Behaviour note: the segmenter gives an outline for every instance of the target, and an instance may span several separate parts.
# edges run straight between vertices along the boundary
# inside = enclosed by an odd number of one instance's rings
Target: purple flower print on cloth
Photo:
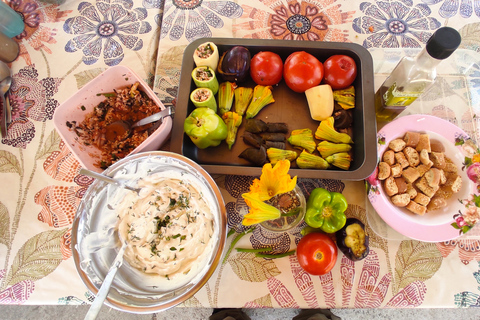
[[[431,5],[437,4],[442,2],[442,4],[438,11],[439,15],[444,18],[450,18],[454,16],[459,13],[462,18],[467,18],[471,17],[473,12],[475,12],[476,16],[480,18],[480,0],[460,0],[462,1],[456,0],[422,0],[422,2],[426,4]]]
[[[360,9],[364,14],[364,16],[354,19],[352,26],[355,31],[361,34],[371,34],[363,41],[363,46],[367,48],[373,47],[390,48],[396,48],[400,47],[409,48],[418,48],[423,46],[433,33],[429,31],[440,28],[441,24],[437,19],[430,17],[431,11],[429,7],[425,4],[419,4],[413,5],[413,2],[409,0],[400,0],[398,1],[386,1],[366,2],[360,3]]]
[[[218,29],[224,27],[224,22],[220,16],[232,19],[242,16],[243,10],[241,6],[232,1],[185,0],[173,0],[166,2],[164,8],[161,35],[161,39],[169,35],[170,40],[177,41],[184,35],[189,42],[199,38],[209,37],[213,36],[210,27]]]
[[[58,91],[61,79],[49,77],[40,79],[34,64],[21,69],[14,76],[14,80],[8,95],[12,110],[12,121],[7,128],[7,136],[2,139],[2,143],[20,148],[26,148],[27,144],[31,142],[35,135],[35,126],[32,120],[37,121],[44,122],[52,119],[56,108],[60,104],[53,97]]]
[[[81,2],[78,6],[78,10],[81,15],[67,19],[63,28],[66,33],[77,35],[66,44],[65,49],[68,52],[75,52],[82,49],[83,55],[83,62],[88,65],[94,64],[99,58],[103,49],[103,57],[106,65],[111,66],[117,65],[123,60],[124,54],[123,46],[129,49],[136,51],[140,50],[143,46],[143,40],[133,34],[144,34],[150,32],[152,28],[150,24],[144,20],[148,14],[146,8],[136,8],[132,9],[133,3],[127,0],[111,2],[108,0],[99,0],[94,4],[86,2]]]

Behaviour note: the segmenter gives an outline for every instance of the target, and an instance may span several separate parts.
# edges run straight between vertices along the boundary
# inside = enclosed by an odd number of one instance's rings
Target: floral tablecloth
[[[129,66],[150,84],[165,103],[174,100],[178,89],[183,51],[190,42],[201,37],[221,37],[353,42],[370,49],[421,48],[435,29],[447,25],[459,30],[463,39],[461,48],[476,52],[480,51],[480,1],[420,0],[379,1],[247,0],[224,1],[204,0],[68,0],[61,2],[41,2],[37,0],[6,0],[7,4],[23,16],[26,30],[14,39],[20,44],[20,56],[11,65],[14,75],[14,82],[9,97],[13,110],[13,120],[0,144],[0,304],[82,304],[91,302],[93,298],[77,275],[72,257],[71,228],[76,209],[92,179],[79,174],[79,165],[53,127],[52,118],[56,107],[91,79],[110,66],[121,64]],[[336,307],[479,307],[480,240],[470,236],[440,243],[428,243],[405,239],[384,239],[368,226],[371,250],[367,259],[354,263],[340,255],[333,271],[321,277],[307,275],[299,266],[295,256],[272,260],[256,258],[252,254],[232,252],[204,287],[183,305],[202,307],[272,307],[297,308]],[[350,204],[347,214],[367,221],[368,207],[364,182],[300,179],[299,184],[306,194],[317,186],[343,192]],[[253,176],[214,176],[223,193],[229,216],[229,226],[240,232],[239,221],[242,208],[241,193],[246,192]],[[257,230],[242,239],[237,246],[249,246],[265,242],[292,248],[300,238],[298,228],[288,233],[273,236]],[[477,71],[471,90],[479,91],[480,67],[476,64]],[[480,117],[480,106],[475,103],[470,107]]]

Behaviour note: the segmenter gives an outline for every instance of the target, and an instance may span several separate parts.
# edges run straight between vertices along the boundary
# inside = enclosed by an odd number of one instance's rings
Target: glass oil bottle
[[[412,103],[434,83],[437,73],[436,68],[439,63],[450,56],[458,47],[461,41],[461,36],[455,29],[448,27],[443,27],[436,30],[427,42],[426,47],[415,57],[405,57],[401,59],[390,75],[380,87],[375,95],[375,102],[377,123],[385,123],[391,121],[399,115],[406,107]]]

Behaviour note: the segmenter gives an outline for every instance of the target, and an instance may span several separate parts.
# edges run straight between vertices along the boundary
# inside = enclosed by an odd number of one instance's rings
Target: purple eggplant
[[[343,228],[335,233],[337,245],[339,249],[343,252],[346,257],[353,261],[363,260],[368,254],[369,252],[369,237],[365,230],[365,225],[359,220],[355,218],[348,218]]]
[[[218,68],[217,70],[220,75],[224,81],[228,81],[237,83],[245,81],[249,73],[250,63],[251,59],[251,55],[248,49],[242,46],[236,46],[223,53],[219,61]]]

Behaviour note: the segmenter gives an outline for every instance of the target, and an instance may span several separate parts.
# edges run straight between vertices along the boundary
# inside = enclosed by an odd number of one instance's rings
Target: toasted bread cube
[[[426,149],[422,149],[419,154],[420,156],[420,160],[422,164],[426,165],[431,167],[433,164],[434,163],[430,160],[428,151]]]
[[[429,186],[434,188],[439,186],[441,178],[441,170],[436,168],[431,168],[431,169],[427,171],[424,175],[424,176],[426,179]]]
[[[432,167],[424,164],[420,164],[420,165],[415,168],[418,170],[419,173],[421,177],[422,176]]]
[[[398,207],[403,207],[407,206],[410,201],[411,201],[410,198],[409,194],[405,193],[401,194],[394,195],[391,199],[393,204]]]
[[[449,186],[444,185],[443,184],[435,194],[435,197],[440,197],[445,199],[449,199],[453,194],[453,192]]]
[[[402,167],[404,169],[409,166],[409,163],[405,156],[403,152],[398,152],[394,154],[396,162],[400,164]]]
[[[410,146],[411,147],[416,148],[417,145],[420,139],[420,133],[416,132],[408,131],[404,136],[404,141],[406,142],[406,146]]]
[[[398,191],[399,194],[408,192],[407,191],[407,184],[404,178],[402,177],[398,177],[394,179],[397,185]]]
[[[418,193],[414,200],[415,202],[424,206],[427,206],[429,203],[431,198],[422,193]]]
[[[391,174],[391,168],[389,164],[385,162],[380,162],[378,166],[378,174],[377,178],[380,180],[384,180],[390,176]]]
[[[393,196],[398,193],[398,188],[393,177],[388,177],[384,182],[385,190],[388,196],[392,197]]]
[[[430,187],[425,177],[421,177],[420,179],[415,185],[419,190],[429,197],[433,197],[439,188],[440,187]]]
[[[420,134],[419,142],[418,143],[416,147],[416,149],[419,153],[422,149],[426,149],[430,154],[431,150],[430,139],[428,134]]]
[[[444,186],[446,188],[454,193],[455,193],[459,192],[462,186],[462,180],[460,175],[451,173],[447,173],[446,176],[447,176],[447,180]]]
[[[439,169],[440,173],[440,185],[441,185],[445,184],[447,180],[446,175],[444,171],[445,170]]]
[[[406,147],[403,151],[404,154],[406,158],[410,165],[410,166],[415,167],[419,165],[420,163],[420,158],[418,153],[414,148],[410,147]]]
[[[385,162],[390,165],[390,166],[395,164],[395,152],[392,150],[389,150],[385,151],[382,158],[383,162]]]
[[[433,167],[439,168],[440,169],[444,169],[445,167],[446,162],[445,161],[445,157],[444,153],[433,152],[431,153],[430,154],[430,159],[433,163]]]
[[[412,200],[416,197],[418,193],[416,189],[413,184],[409,183],[407,183],[407,189],[406,193],[408,193],[410,197],[411,200],[412,198]]]
[[[417,203],[414,201],[410,201],[406,208],[412,212],[419,215],[423,215],[426,213],[427,209],[426,207],[422,205]]]
[[[401,151],[405,148],[406,144],[404,140],[399,138],[398,138],[391,141],[390,142],[388,146],[389,148],[395,152],[397,152]]]
[[[429,211],[433,211],[447,206],[447,200],[442,197],[435,195],[430,201],[428,205],[427,206],[427,210]]]
[[[391,167],[391,176],[394,177],[400,177],[402,175],[403,169],[401,165],[397,163],[392,166]]]
[[[447,158],[446,161],[444,169],[443,167],[444,172],[451,173],[457,173],[458,171],[458,169],[456,165]]]
[[[408,167],[407,169],[403,170],[402,175],[405,180],[409,183],[413,183],[420,177],[420,173],[419,172],[416,168],[412,167]]]

